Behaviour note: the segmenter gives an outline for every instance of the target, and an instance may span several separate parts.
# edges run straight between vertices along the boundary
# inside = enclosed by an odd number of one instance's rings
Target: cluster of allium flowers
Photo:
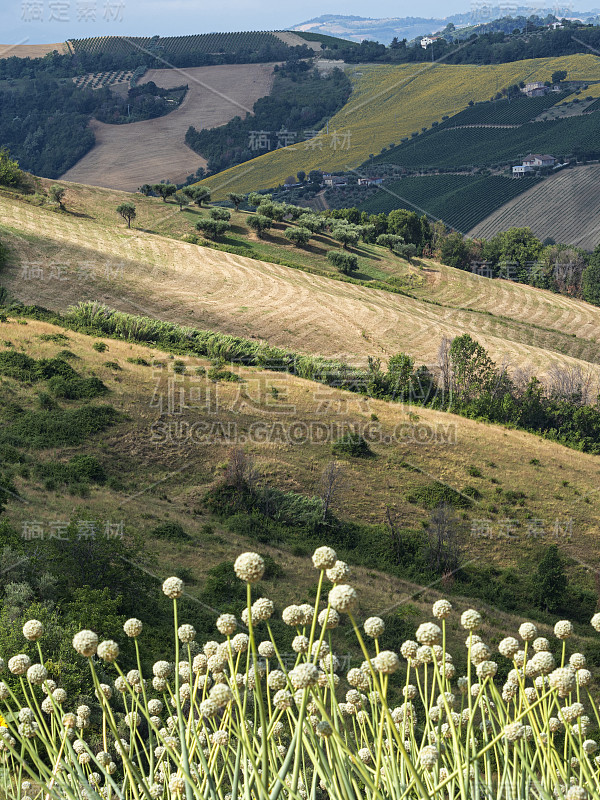
[[[165,595],[171,599],[178,599],[183,595],[184,589],[184,582],[179,578],[174,576],[166,579],[162,585],[162,590]]]
[[[263,559],[259,554],[252,552],[247,552],[239,555],[234,564],[234,571],[239,579],[247,583],[255,583],[261,580],[265,569],[265,564]]]
[[[43,683],[46,679],[48,675],[47,669],[41,664],[34,664],[28,668],[27,673],[27,677],[28,681],[32,684],[38,685]]]
[[[128,637],[132,638],[136,638],[141,634],[143,626],[142,622],[136,618],[130,618],[125,622],[123,627],[124,631]]]
[[[114,640],[106,640],[99,643],[97,649],[97,653],[98,657],[107,662],[113,662],[119,657],[119,646]]]
[[[353,587],[347,584],[337,584],[329,591],[329,603],[333,609],[339,613],[350,613],[356,605],[358,600],[357,594]]]
[[[349,577],[351,571],[350,567],[345,561],[337,560],[334,565],[326,570],[326,576],[328,580],[335,584],[342,582]]]
[[[289,678],[292,684],[295,689],[301,689],[316,685],[318,681],[319,671],[315,665],[308,663],[301,663],[289,672]]]
[[[23,634],[26,639],[30,641],[36,641],[41,638],[44,632],[44,628],[42,623],[37,620],[33,619],[26,622],[23,627]]]
[[[482,623],[482,618],[480,613],[474,609],[467,609],[461,616],[461,624],[464,629],[470,631],[478,630]]]
[[[321,610],[318,616],[318,622],[320,626],[324,627],[328,630],[334,629],[339,625],[340,617],[337,611],[331,608]]]
[[[312,561],[315,568],[319,570],[326,570],[331,569],[335,566],[337,559],[337,554],[331,547],[323,546],[315,550],[312,557]]]

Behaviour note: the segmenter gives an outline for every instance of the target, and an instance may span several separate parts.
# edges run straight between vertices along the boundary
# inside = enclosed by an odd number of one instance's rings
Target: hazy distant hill
[[[466,13],[450,15],[444,18],[403,17],[399,18],[369,18],[330,14],[326,14],[289,27],[289,30],[304,31],[332,35],[354,41],[361,41],[365,39],[375,40],[388,45],[394,37],[410,39],[441,30],[450,22],[457,26],[465,26],[490,22],[506,16],[507,10],[505,6],[499,7],[476,8]],[[559,18],[565,17],[586,20],[597,15],[600,10],[576,11],[566,7],[535,9],[536,15],[542,17],[550,13]],[[511,10],[511,16],[530,16],[533,12],[531,7],[519,7]]]

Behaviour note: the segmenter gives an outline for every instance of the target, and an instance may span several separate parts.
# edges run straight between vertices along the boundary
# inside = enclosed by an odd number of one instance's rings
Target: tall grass
[[[461,615],[468,654],[468,674],[459,678],[446,645],[446,619],[454,613],[446,600],[433,604],[434,622],[425,622],[401,648],[404,668],[397,653],[385,650],[384,622],[375,616],[358,625],[356,591],[346,583],[348,570],[330,547],[323,547],[312,556],[319,575],[315,605],[288,605],[282,620],[296,630],[291,661],[280,651],[270,626],[274,605],[266,598],[254,599],[252,585],[262,577],[265,562],[255,553],[244,553],[235,562],[236,575],[246,583],[247,605],[241,617],[245,633],[231,614],[217,619],[218,639],[198,646],[192,626],[180,624],[178,602],[184,584],[177,578],[166,579],[162,590],[173,600],[174,648],[153,666],[154,677],[143,674],[139,643],[143,641],[142,624],[133,618],[124,624],[125,633],[135,640],[138,669],[122,674],[116,642],[101,642],[91,630],[78,633],[73,643],[91,671],[99,704],[93,711],[64,696],[45,671],[40,624],[33,620],[24,625],[24,636],[37,641],[40,663],[31,667],[25,655],[9,660],[12,677],[0,685],[4,727],[0,729],[1,779],[5,798],[90,799],[283,800],[402,800],[496,798],[586,800],[600,795],[597,743],[586,736],[591,714],[598,724],[597,700],[587,689],[591,678],[581,654],[566,655],[571,624],[559,621],[554,633],[562,642],[562,656],[557,663],[531,622],[519,627],[520,641],[509,636],[498,645],[513,667],[503,687],[495,681],[497,662],[476,633],[482,618],[472,609]],[[362,664],[342,673],[340,660],[332,651],[331,630],[337,626],[344,615],[364,657]],[[393,707],[389,688],[403,671],[404,700]],[[325,579],[335,584],[326,597]],[[593,625],[600,629],[600,615],[595,615]],[[57,665],[46,665],[56,677]]]

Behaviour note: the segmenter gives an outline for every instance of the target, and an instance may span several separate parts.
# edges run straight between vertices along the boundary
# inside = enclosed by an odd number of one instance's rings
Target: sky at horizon
[[[67,39],[112,35],[138,36],[194,34],[219,31],[260,30],[285,29],[322,14],[336,14],[378,17],[392,17],[415,16],[415,5],[407,2],[399,4],[390,0],[383,0],[375,7],[365,7],[364,0],[329,0],[325,8],[320,0],[308,0],[296,10],[283,4],[263,3],[258,0],[221,0],[217,5],[206,7],[194,0],[3,0],[0,9],[0,42],[5,45],[63,42]],[[425,17],[442,17],[455,13],[463,13],[482,4],[481,0],[465,0],[451,7],[443,0],[425,0],[419,5],[418,14]],[[596,4],[577,2],[577,10],[590,10]],[[508,13],[522,3],[505,3]],[[532,14],[536,8],[551,5],[551,3],[532,3]],[[498,0],[497,4],[501,6],[504,0]]]

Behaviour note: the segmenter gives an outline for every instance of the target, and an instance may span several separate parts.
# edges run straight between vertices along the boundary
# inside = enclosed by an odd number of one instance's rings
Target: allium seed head
[[[252,552],[247,552],[239,555],[234,564],[234,569],[237,577],[241,580],[247,583],[255,583],[261,580],[263,576],[265,568],[265,564],[263,559],[259,554]]]
[[[467,609],[461,616],[461,623],[462,627],[466,630],[473,631],[480,627],[482,622],[482,618],[479,612],[473,609]]]
[[[114,640],[106,640],[98,643],[97,653],[98,657],[107,662],[113,662],[119,657],[119,646]]]
[[[448,600],[444,599],[440,599],[433,604],[432,610],[433,616],[439,619],[445,619],[449,617],[452,611],[452,605]]]
[[[337,556],[336,552],[331,547],[323,546],[316,549],[313,554],[312,559],[314,567],[319,570],[325,570],[333,568],[336,564]]]
[[[183,595],[184,589],[184,582],[179,578],[174,576],[166,579],[163,583],[162,590],[165,595],[171,599],[178,599]]]
[[[571,622],[567,620],[563,620],[557,622],[554,627],[554,634],[558,639],[563,640],[567,639],[572,635],[573,631],[573,626]]]
[[[73,639],[73,647],[79,654],[85,657],[90,657],[96,654],[98,643],[98,638],[97,634],[90,630],[82,630],[75,635]]]
[[[358,600],[357,594],[353,587],[347,584],[338,584],[329,591],[329,604],[339,613],[346,613],[351,612],[356,605]]]
[[[136,638],[141,634],[143,625],[139,619],[135,618],[130,618],[125,622],[123,627],[125,632],[128,637],[132,638]]]
[[[365,622],[363,627],[366,634],[372,638],[376,639],[382,636],[384,632],[385,628],[385,624],[383,620],[379,617],[369,617]]]
[[[34,619],[27,621],[23,627],[23,633],[24,637],[30,641],[36,641],[42,636],[44,632],[44,628],[42,623],[37,620]]]
[[[532,641],[536,638],[537,634],[537,627],[533,623],[529,622],[523,622],[519,628],[519,635],[523,641]]]

